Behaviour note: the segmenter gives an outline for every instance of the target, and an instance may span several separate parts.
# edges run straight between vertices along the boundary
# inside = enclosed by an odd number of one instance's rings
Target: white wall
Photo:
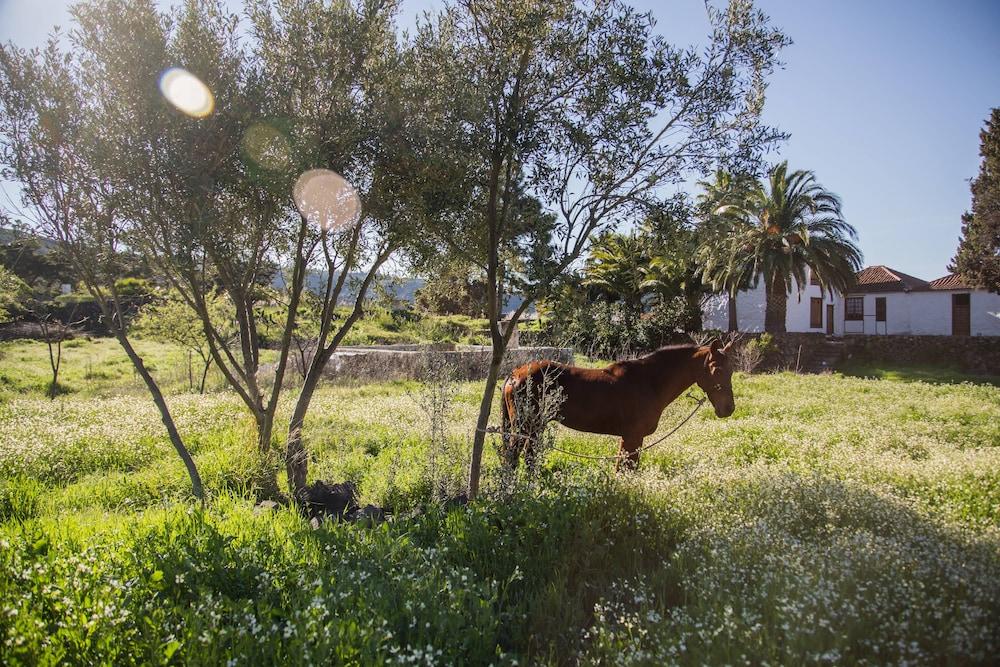
[[[913,310],[914,304],[913,297],[915,293],[889,293],[884,295],[886,299],[886,334],[908,334],[912,333],[914,314]],[[875,303],[872,299],[872,308],[874,313]]]
[[[971,335],[1000,336],[1000,294],[979,290],[971,293]]]
[[[1000,336],[1000,295],[981,290],[971,291],[967,290],[872,293],[864,295],[864,321],[845,321],[844,296],[823,296],[823,328],[810,328],[810,298],[822,296],[819,286],[808,285],[801,294],[794,290],[788,295],[786,315],[786,330],[790,332],[826,332],[826,304],[834,304],[834,335],[855,334],[880,335],[952,335],[952,294],[971,293],[971,334],[975,336]],[[737,294],[738,330],[746,332],[762,332],[764,328],[766,298],[763,284]],[[725,295],[715,295],[706,299],[702,309],[704,328],[726,331],[728,326],[728,305]],[[879,297],[886,298],[886,323],[876,323],[875,300]]]
[[[765,301],[765,293],[763,285],[759,285],[755,288],[739,292],[736,299],[737,321],[738,330],[746,332],[760,332],[764,330]],[[718,294],[707,298],[702,306],[702,324],[704,329],[714,329],[722,331],[728,331],[728,299],[726,295]]]
[[[952,335],[952,294],[970,293],[969,290],[927,291],[869,294],[864,295],[864,321],[846,321],[845,328],[846,333],[917,335]],[[972,335],[1000,336],[1000,295],[980,290],[971,292],[971,303],[970,330]],[[885,330],[875,325],[875,299],[880,296],[886,297],[887,320]],[[844,320],[843,303],[840,299],[837,308],[837,318]]]
[[[864,296],[864,320],[853,320],[845,321],[845,306],[843,298],[838,298],[836,317],[841,321],[842,327],[847,334],[885,335],[890,334],[912,334],[911,307],[911,298],[914,293],[896,292],[885,292],[851,296]],[[886,322],[880,322],[876,321],[876,298],[886,298]]]
[[[738,293],[737,298],[737,323],[739,331],[754,332],[760,332],[764,330],[766,306],[766,292],[762,282],[756,288]],[[721,330],[725,331],[728,323],[728,310],[727,317]],[[724,300],[724,305],[728,304],[728,300]]]
[[[786,307],[786,330],[790,332],[813,332],[824,333],[826,329],[826,304],[834,304],[834,333],[838,335],[843,334],[842,307],[837,308],[837,298],[829,294],[823,295],[820,286],[809,285],[800,293],[797,288],[795,283],[793,289],[788,295]],[[764,332],[766,301],[766,292],[762,281],[756,287],[739,292],[736,301],[738,330],[745,332]],[[703,328],[708,329],[716,329],[726,331],[728,327],[728,301],[725,295],[714,295],[705,300],[702,308]],[[810,328],[810,298],[823,298],[823,326],[818,328]]]
[[[837,298],[829,293],[825,294],[818,285],[808,285],[800,292],[795,288],[788,296],[786,323],[786,330],[790,332],[802,332],[825,333],[827,322],[827,305],[834,304],[834,334],[842,334],[842,309],[838,317]],[[823,298],[821,326],[815,328],[810,326],[811,298]]]
[[[952,335],[952,293],[945,291],[911,292],[912,326],[912,334],[917,335]]]
[[[712,329],[726,331],[728,326],[727,321],[727,301],[724,295],[714,294],[707,297],[701,303],[702,323],[703,328],[707,330]]]
[[[981,290],[951,290],[913,293],[914,327],[914,334],[939,335],[952,335],[952,295],[966,293],[970,294],[970,333],[974,336],[1000,336],[1000,295]]]

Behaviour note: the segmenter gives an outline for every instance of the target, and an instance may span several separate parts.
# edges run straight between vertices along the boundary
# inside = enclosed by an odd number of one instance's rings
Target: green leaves
[[[962,234],[956,255],[949,270],[957,271],[969,284],[1000,293],[1000,108],[994,108],[980,135],[982,162],[979,175],[972,183],[972,211],[962,215]]]
[[[182,645],[182,643],[176,640],[172,640],[164,645],[163,650],[163,656],[165,661],[169,662],[170,660]]]
[[[821,187],[812,172],[800,170],[789,173],[786,161],[772,168],[766,184],[718,173],[714,183],[707,184],[701,203],[707,234],[698,252],[705,280],[716,290],[734,294],[763,278],[771,302],[792,288],[793,280],[801,288],[808,284],[808,271],[816,276],[824,290],[845,291],[853,283],[854,275],[861,267],[861,254],[856,244],[856,230],[843,219],[839,197]],[[769,309],[768,330],[784,330],[783,304]]]
[[[5,322],[11,315],[11,311],[17,308],[26,297],[28,293],[28,287],[19,277],[11,272],[5,267],[0,264],[0,323]]]

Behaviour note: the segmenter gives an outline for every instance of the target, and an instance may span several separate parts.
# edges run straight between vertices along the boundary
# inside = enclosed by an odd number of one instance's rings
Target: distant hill
[[[21,232],[14,229],[6,228],[0,228],[0,245],[7,245],[24,238],[31,238],[39,244],[39,251],[43,253],[47,252],[54,248],[57,244],[56,242],[33,234]]]
[[[416,291],[426,283],[425,279],[417,277],[400,277],[384,276],[378,280],[398,301],[413,304],[416,298]],[[359,272],[350,272],[339,300],[340,305],[353,304],[356,299],[359,286],[366,274]],[[318,294],[325,286],[326,274],[321,271],[309,271],[306,277],[306,289]],[[0,228],[0,245],[10,244],[23,236],[23,234],[9,228]],[[521,296],[509,296],[504,311],[508,312],[518,307],[522,301]],[[56,244],[52,241],[39,237],[35,237],[40,246],[40,252],[45,253]],[[284,288],[284,275],[277,275],[272,281],[272,285],[277,288]]]
[[[426,281],[420,278],[405,278],[381,277],[379,281],[397,300],[414,303],[416,290],[423,286]],[[338,302],[343,305],[352,303],[356,300],[359,287],[366,274],[359,272],[350,272]],[[311,271],[306,274],[305,286],[309,291],[318,294],[325,288],[327,273],[319,271]],[[274,277],[271,284],[276,288],[281,289],[285,288],[285,276],[280,274]],[[373,294],[370,289],[369,294]]]

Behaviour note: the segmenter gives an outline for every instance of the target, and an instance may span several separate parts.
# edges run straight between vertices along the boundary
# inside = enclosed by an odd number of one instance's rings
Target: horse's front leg
[[[621,437],[620,446],[618,457],[616,463],[616,472],[623,471],[633,471],[637,469],[639,461],[639,451],[642,445],[643,437]]]

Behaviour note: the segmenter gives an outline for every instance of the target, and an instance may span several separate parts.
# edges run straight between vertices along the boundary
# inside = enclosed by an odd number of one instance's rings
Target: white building
[[[845,294],[823,294],[821,288],[813,281],[802,290],[796,285],[788,297],[786,315],[786,330],[790,332],[810,332],[836,335],[853,334],[884,335],[888,334],[1000,336],[1000,295],[967,287],[958,276],[951,274],[929,282],[883,266],[866,267],[857,274],[856,285]],[[756,288],[740,292],[736,298],[737,323],[740,331],[757,332],[764,330],[765,290],[762,283]],[[703,304],[703,326],[707,329],[727,330],[728,324],[728,299],[723,295],[714,295]]]

